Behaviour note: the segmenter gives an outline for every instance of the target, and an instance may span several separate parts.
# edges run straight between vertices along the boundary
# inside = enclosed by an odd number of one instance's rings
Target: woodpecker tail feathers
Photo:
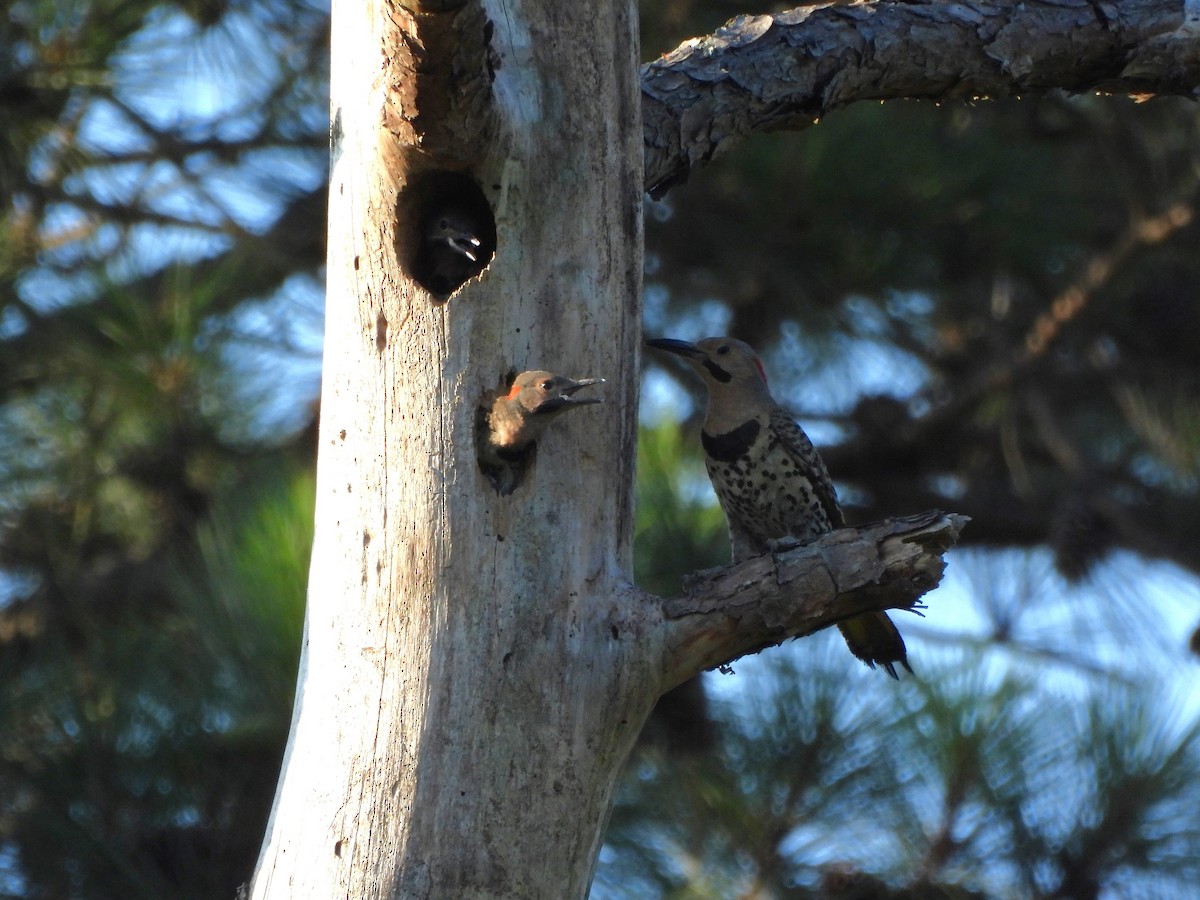
[[[874,612],[857,616],[839,623],[838,627],[850,651],[872,669],[880,665],[891,678],[899,680],[895,667],[897,663],[912,675],[913,671],[908,662],[905,643],[899,631],[884,612]]]

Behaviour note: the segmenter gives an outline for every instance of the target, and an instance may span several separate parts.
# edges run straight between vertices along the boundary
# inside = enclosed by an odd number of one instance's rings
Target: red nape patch
[[[522,389],[520,387],[515,381],[505,399],[511,400],[516,399]]]
[[[765,385],[769,383],[765,370],[759,358],[756,355],[753,359],[754,364],[758,371]]]

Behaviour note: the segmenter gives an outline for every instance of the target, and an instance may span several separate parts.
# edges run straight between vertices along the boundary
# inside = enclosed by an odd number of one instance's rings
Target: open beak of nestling
[[[482,242],[466,216],[452,212],[447,212],[427,225],[426,236],[431,242],[445,244],[450,250],[467,258],[472,262],[478,262]]]
[[[574,395],[582,389],[592,385],[604,383],[604,378],[588,378],[577,381],[563,376],[556,376],[550,379],[551,384],[546,391],[546,396],[532,412],[537,415],[555,413],[571,407],[602,403],[604,399],[597,397],[578,397]]]
[[[477,262],[479,249],[482,241],[475,235],[451,229],[445,234],[445,239],[455,251],[465,256],[472,262]]]
[[[661,338],[659,339],[649,339],[645,341],[646,345],[653,348],[663,350],[683,357],[687,359],[694,359],[704,356],[704,351],[691,342],[673,339]]]

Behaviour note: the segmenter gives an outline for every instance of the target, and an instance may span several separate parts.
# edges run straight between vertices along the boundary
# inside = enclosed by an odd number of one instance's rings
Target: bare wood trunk
[[[251,893],[255,897],[573,897],[586,892],[619,768],[661,686],[660,632],[646,633],[628,587],[640,321],[642,160],[635,13],[627,1],[465,5],[439,19],[447,28],[485,26],[495,72],[485,146],[444,148],[443,162],[477,181],[496,219],[497,251],[487,272],[441,303],[410,279],[406,260],[414,225],[405,192],[417,173],[439,164],[439,147],[404,145],[422,97],[404,96],[406,51],[434,11],[340,0],[334,4],[332,76],[333,164],[331,179],[327,317],[315,540],[298,696],[284,769]],[[498,496],[477,469],[473,430],[479,398],[512,371],[530,368],[606,378],[605,404],[569,414],[546,434],[527,482],[509,497]]]

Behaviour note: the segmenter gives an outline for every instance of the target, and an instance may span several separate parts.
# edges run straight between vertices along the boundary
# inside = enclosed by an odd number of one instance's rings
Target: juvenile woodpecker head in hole
[[[502,393],[481,407],[477,428],[478,455],[481,469],[500,494],[510,494],[519,484],[536,451],[536,444],[551,421],[567,410],[603,402],[601,398],[575,396],[582,388],[604,382],[602,378],[572,379],[545,371],[525,371],[516,377],[507,393]]]
[[[474,214],[462,207],[451,204],[434,206],[422,219],[419,231],[419,245],[413,272],[420,282],[433,293],[440,296],[448,295],[483,269],[491,254],[493,248],[485,246],[485,227]]]
[[[475,232],[475,223],[461,210],[452,207],[436,211],[427,221],[423,236],[432,246],[445,245],[447,252],[463,257],[470,263],[478,263],[480,250],[482,242]]]

